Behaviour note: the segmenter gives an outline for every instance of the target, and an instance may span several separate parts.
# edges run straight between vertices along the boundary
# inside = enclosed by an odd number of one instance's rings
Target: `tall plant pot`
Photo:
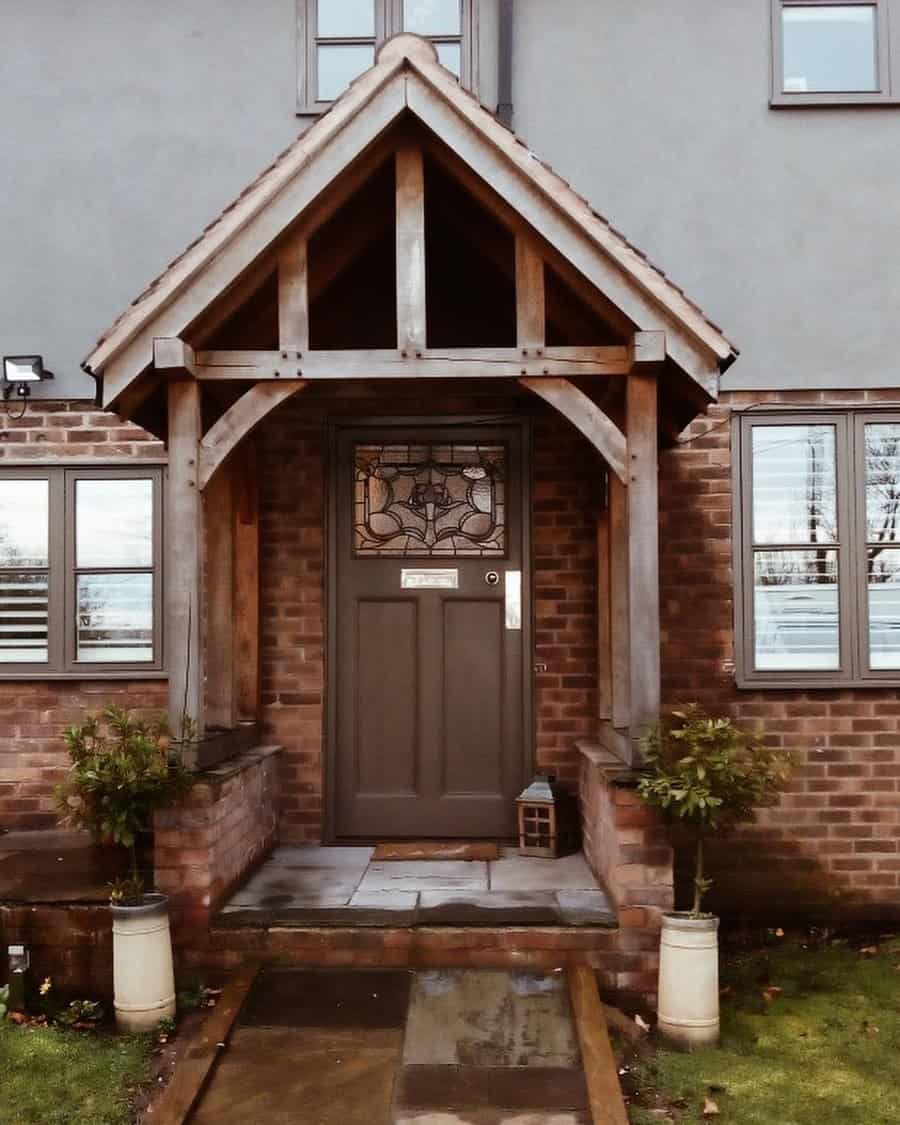
[[[718,932],[719,919],[713,916],[694,918],[689,913],[672,912],[664,914],[661,934],[658,994],[658,1029],[665,1038],[686,1049],[717,1043],[719,1038]]]
[[[161,894],[145,894],[139,906],[112,905],[113,937],[114,999],[117,1026],[122,1032],[139,1033],[154,1030],[162,1019],[174,1017],[176,1007],[172,951],[168,912],[168,898]]]

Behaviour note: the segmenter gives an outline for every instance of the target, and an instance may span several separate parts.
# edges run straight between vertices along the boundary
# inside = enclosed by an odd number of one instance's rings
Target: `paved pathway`
[[[374,1125],[590,1125],[590,1113],[564,973],[541,975],[483,971],[308,971],[272,969],[262,972],[251,992],[229,1046],[192,1121],[193,1125]]]

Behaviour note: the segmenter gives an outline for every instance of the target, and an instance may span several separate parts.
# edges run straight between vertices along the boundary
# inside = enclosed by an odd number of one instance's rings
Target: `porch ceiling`
[[[538,393],[550,400],[553,380],[572,375],[627,373],[642,349],[664,339],[665,354],[645,357],[650,363],[670,362],[686,376],[700,402],[716,397],[718,373],[736,357],[736,349],[684,294],[476,101],[438,64],[432,46],[415,36],[401,35],[384,46],[374,67],[357,80],[336,104],[289,148],[122,314],[85,360],[84,367],[99,380],[102,403],[129,412],[135,383],[154,366],[154,340],[182,338],[203,315],[254,280],[257,285],[294,255],[292,282],[280,287],[281,354],[221,357],[215,353],[181,354],[176,365],[155,359],[157,371],[174,366],[203,378],[272,379],[289,343],[304,355],[292,377],[319,378],[357,357],[357,369],[342,372],[345,379],[381,373],[388,376],[472,376],[479,365],[493,374],[547,383]],[[518,348],[472,350],[465,355],[425,348],[424,305],[415,271],[424,269],[424,234],[421,226],[422,152],[404,161],[397,149],[398,350],[358,353],[308,352],[308,339],[288,339],[284,332],[296,312],[291,300],[307,303],[306,242],[371,175],[373,158],[400,120],[410,117],[427,130],[429,156],[441,163],[502,222],[518,219],[516,281],[519,290],[533,284],[537,269],[550,268],[578,286],[587,302],[602,305],[639,332],[630,352],[609,347],[556,349],[544,346],[543,324],[524,324],[525,335],[543,348],[530,356],[522,351],[523,301],[520,297]],[[536,289],[534,307],[544,304],[543,279]],[[364,229],[358,237],[371,240],[371,230]],[[583,416],[591,409],[578,399]]]

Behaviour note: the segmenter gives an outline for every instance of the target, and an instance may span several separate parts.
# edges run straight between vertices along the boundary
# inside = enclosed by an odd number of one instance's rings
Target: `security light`
[[[53,378],[53,373],[44,368],[42,355],[3,356],[3,396],[6,401],[13,395],[22,399],[30,398],[31,384]]]

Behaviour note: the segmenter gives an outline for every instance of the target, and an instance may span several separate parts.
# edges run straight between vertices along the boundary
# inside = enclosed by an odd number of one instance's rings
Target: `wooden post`
[[[233,565],[234,549],[234,521],[232,475],[231,466],[226,465],[214,477],[203,495],[205,534],[205,576],[206,726],[225,730],[233,729],[235,724],[233,665],[234,599]]]
[[[612,722],[612,699],[613,693],[612,678],[611,625],[611,579],[610,552],[611,548],[609,503],[599,514],[597,521],[597,604],[598,720],[602,723]]]
[[[660,678],[660,639],[658,461],[657,378],[651,374],[631,374],[627,380],[626,405],[629,482],[628,487],[628,564],[630,643],[630,724],[632,745],[658,717],[661,697]]]
[[[396,246],[398,347],[403,351],[414,354],[423,351],[426,345],[426,287],[424,165],[422,149],[410,143],[403,143],[396,151]]]
[[[202,508],[197,479],[199,442],[201,435],[200,386],[193,378],[173,378],[168,385],[168,492],[166,510],[166,570],[165,590],[167,663],[169,672],[169,713],[170,729],[175,737],[182,736],[185,719],[193,720],[199,737],[204,729],[203,699],[204,657],[201,640],[201,568]]]
[[[630,692],[629,596],[628,582],[629,577],[628,510],[627,489],[619,478],[610,473],[609,480],[610,595],[610,650],[612,701],[612,725],[616,731],[628,731],[631,719]]]
[[[237,721],[252,721],[258,719],[260,684],[259,638],[259,532],[257,455],[252,441],[247,441],[235,455],[238,459],[235,466],[234,490],[234,697]]]
[[[279,346],[282,351],[301,352],[301,359],[309,349],[309,313],[307,240],[299,236],[285,246],[278,257],[278,294]],[[290,355],[291,360],[297,359],[295,355]]]
[[[517,332],[517,345],[521,349],[543,348],[545,344],[546,328],[545,278],[543,261],[533,241],[523,234],[518,234],[515,241]]]

